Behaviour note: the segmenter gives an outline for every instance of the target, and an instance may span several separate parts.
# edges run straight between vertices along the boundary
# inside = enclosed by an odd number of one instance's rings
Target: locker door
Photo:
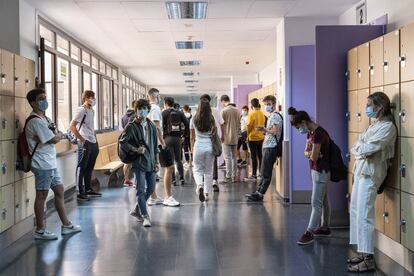
[[[400,81],[399,72],[399,31],[395,31],[384,35],[384,64],[383,62],[384,70],[384,85],[397,83]]]
[[[365,43],[365,44],[358,46],[358,60],[357,62],[358,66],[357,71],[358,69],[357,87],[358,89],[362,89],[369,88],[370,84],[369,70],[370,66],[369,59],[369,43]]]
[[[25,80],[26,72],[25,74],[26,63],[25,58],[21,57],[22,56],[15,55],[14,58],[15,66],[14,70],[15,74],[15,83],[14,81],[15,87],[15,96],[18,97],[24,97],[26,96],[25,85]]]
[[[348,173],[348,191],[347,195],[348,201],[348,213],[349,211],[349,206],[352,192],[353,182],[353,175],[352,173]]]
[[[13,58],[14,60],[13,54],[9,52],[4,50],[0,50],[1,52],[0,57],[1,55],[0,62],[0,95],[13,96],[14,96],[14,65]]]
[[[24,204],[25,202],[26,213],[26,217],[27,217],[34,214],[34,203],[36,195],[35,184],[35,180],[34,176],[28,177],[30,178],[25,179],[26,189],[26,198]]]
[[[1,203],[0,218],[0,232],[1,232],[11,227],[14,223],[14,184],[10,184],[12,185],[5,186],[1,188],[0,196],[1,195],[0,201]]]
[[[385,208],[384,193],[383,194],[377,195],[375,203],[375,230],[376,228],[379,232],[384,233],[385,231],[384,212]]]
[[[351,132],[358,132],[358,105],[358,96],[357,98],[358,91],[354,90],[356,91],[352,91],[348,92],[348,111],[347,115],[348,119],[348,131]]]
[[[383,37],[380,37],[376,39],[371,41],[370,44],[370,87],[375,87],[382,86],[383,84],[384,71],[383,68]]]
[[[392,112],[393,112],[395,121],[398,128],[398,132],[400,135],[400,119],[399,115],[401,110],[400,101],[400,85],[398,84],[392,84],[394,85],[389,85],[385,86],[383,91],[389,98],[391,102]]]
[[[400,120],[401,128],[401,136],[408,137],[414,137],[414,82],[407,82],[405,83],[401,83],[401,110],[400,114],[401,118]]]
[[[411,25],[406,26],[401,29],[401,65],[400,63],[401,69],[401,80],[402,82],[414,80],[414,39],[413,41],[414,33],[414,24],[409,24]]]
[[[348,165],[348,169],[349,173],[351,173],[353,172],[354,162],[355,164],[355,159],[353,155],[351,155],[350,151],[352,147],[357,141],[359,134],[357,133],[353,133],[349,132],[348,135],[348,158],[349,162]]]
[[[401,151],[401,139],[402,138],[398,137],[395,149],[395,155],[391,163],[390,172],[389,170],[390,175],[389,180],[385,185],[388,187],[396,189],[401,189],[401,155],[399,154]]]
[[[414,148],[414,138],[407,138],[401,137],[401,189],[402,191],[414,194],[414,160],[413,156]]]
[[[25,184],[25,180],[20,180],[14,184],[15,186],[15,192],[14,196],[15,200],[15,221],[16,223],[22,220],[26,217],[26,210],[24,206],[25,196],[26,198]]]
[[[348,51],[347,64],[348,62],[348,73],[347,71],[348,77],[348,91],[352,91],[357,89],[357,80],[358,60],[358,50],[359,49],[355,48]]]
[[[1,141],[0,144],[0,155],[1,159],[0,160],[0,187],[14,182],[15,160],[15,144],[14,140],[12,141]]]
[[[14,137],[15,120],[14,119],[14,97],[4,96],[0,96],[0,121],[1,119],[0,126],[0,140],[4,140],[13,139]]]
[[[25,92],[27,92],[34,88],[35,88],[35,65],[34,61],[27,59],[25,59]]]
[[[406,247],[412,251],[414,251],[414,238],[413,240],[414,234],[414,196],[403,192],[401,194],[401,241],[402,245]]]
[[[20,134],[23,130],[26,118],[27,118],[30,112],[29,109],[31,109],[30,106],[25,98],[15,98],[15,121],[14,138],[17,139]]]
[[[368,128],[370,121],[368,117],[366,116],[365,111],[366,106],[367,102],[367,98],[369,95],[369,89],[364,89],[366,90],[358,90],[357,98],[358,106],[357,116],[358,122],[358,132],[362,133],[363,132]]]
[[[385,229],[385,235],[398,242],[400,242],[400,207],[401,209],[400,202],[400,191],[392,189],[385,189],[384,193],[383,193],[385,201],[384,215]]]

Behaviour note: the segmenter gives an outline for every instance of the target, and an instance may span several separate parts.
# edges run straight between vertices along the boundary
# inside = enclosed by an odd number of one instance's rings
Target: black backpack
[[[282,118],[281,133],[279,141],[276,134],[275,137],[277,143],[276,148],[276,157],[278,158],[282,157],[283,151],[283,140],[284,130],[283,121],[283,117],[279,112],[275,112]]]
[[[125,137],[127,131],[131,131],[136,132],[140,131],[138,126],[133,122],[132,122],[128,124],[127,125],[125,129],[118,138],[118,145],[117,149],[118,151],[118,155],[121,161],[126,164],[132,163],[134,161],[138,158],[139,158],[139,154],[130,150],[128,146],[128,142],[124,141],[124,135]],[[137,148],[141,146],[145,146],[144,142],[141,141],[137,144],[132,146],[138,147]]]
[[[167,129],[166,127],[167,133],[165,133],[169,135],[173,135],[180,136],[182,133],[182,117],[179,110],[174,109],[170,109],[167,119]]]
[[[346,165],[345,165],[341,150],[340,149],[330,137],[328,133],[324,130],[327,135],[328,135],[329,139],[329,155],[328,160],[330,167],[330,174],[331,172],[330,180],[333,182],[339,182],[343,180],[346,180],[348,176],[348,170]]]

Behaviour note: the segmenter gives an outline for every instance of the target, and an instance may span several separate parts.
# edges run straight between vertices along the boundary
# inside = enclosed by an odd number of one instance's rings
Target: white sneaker
[[[154,199],[150,197],[147,202],[149,206],[158,205],[164,204],[163,203],[164,200],[160,197],[156,197],[158,198]]]
[[[151,227],[151,223],[150,218],[149,216],[145,216],[144,218],[143,216],[143,226],[146,227]]]
[[[36,230],[34,233],[34,239],[37,240],[57,240],[57,235],[47,230],[43,229],[44,230]]]
[[[209,194],[207,193],[204,194],[205,200],[206,201],[210,200],[209,199]]]
[[[164,200],[163,203],[164,206],[174,207],[178,207],[180,204],[179,202],[175,200],[171,195],[170,197]]]
[[[80,232],[82,231],[81,227],[78,225],[73,225],[71,222],[69,226],[62,225],[61,228],[61,234],[63,235],[67,235]]]
[[[130,215],[136,218],[137,218],[138,221],[141,222],[143,221],[143,218],[139,211],[136,210],[136,209],[132,209],[134,210],[130,211]]]

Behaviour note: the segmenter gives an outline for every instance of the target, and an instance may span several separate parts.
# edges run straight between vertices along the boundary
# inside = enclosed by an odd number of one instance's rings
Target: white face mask
[[[249,115],[248,114],[248,112],[246,111],[242,111],[242,115],[245,116]]]

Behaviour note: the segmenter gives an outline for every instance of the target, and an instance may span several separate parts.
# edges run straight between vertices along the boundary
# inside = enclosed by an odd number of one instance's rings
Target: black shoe
[[[213,192],[219,192],[219,186],[217,184],[213,184],[212,186],[213,188]]]
[[[77,196],[77,200],[82,201],[88,201],[90,200],[88,195],[84,194],[78,194]]]
[[[172,180],[172,184],[173,186],[177,186],[178,185],[176,180]]]
[[[257,202],[262,202],[263,200],[263,196],[259,194],[257,192],[252,194],[248,196],[247,195],[247,199],[250,201]]]
[[[156,178],[156,182],[159,182],[160,181],[160,177],[157,176]]]
[[[185,180],[184,179],[180,179],[180,185],[183,185],[181,186],[185,185]]]
[[[102,197],[102,194],[94,191],[93,190],[89,190],[86,192],[88,196],[93,197]]]
[[[205,200],[204,190],[201,186],[198,191],[199,193],[199,200],[202,202],[206,201]]]

